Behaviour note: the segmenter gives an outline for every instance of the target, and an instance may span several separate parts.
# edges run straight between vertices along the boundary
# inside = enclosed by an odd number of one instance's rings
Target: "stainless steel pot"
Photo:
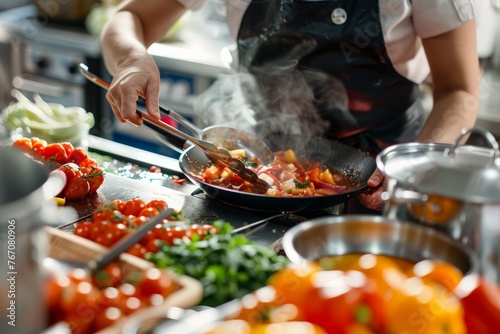
[[[500,215],[492,215],[493,209],[500,205],[500,155],[497,142],[490,133],[480,129],[464,129],[454,145],[421,143],[411,143],[392,146],[381,152],[377,158],[377,166],[386,176],[386,190],[384,194],[385,204],[383,214],[388,218],[406,220],[432,227],[445,233],[454,239],[472,248],[479,256],[481,273],[489,272],[489,278],[500,283],[500,249],[494,249],[500,240],[499,233],[492,230],[493,226],[500,226]],[[486,148],[468,145],[458,145],[461,139],[471,133],[481,135],[492,148]]]
[[[282,245],[287,257],[294,263],[316,260],[326,256],[341,255],[352,253],[364,253],[386,255],[417,262],[427,259],[441,260],[452,264],[467,275],[477,273],[477,260],[475,255],[465,246],[430,228],[377,215],[344,215],[342,216],[329,216],[313,219],[297,225],[286,232],[282,240]]]
[[[46,238],[42,228],[45,220],[43,213],[44,209],[47,205],[44,185],[48,178],[48,171],[41,165],[35,162],[20,152],[10,147],[0,147],[0,255],[0,284],[2,292],[0,299],[0,305],[6,315],[0,324],[0,333],[40,333],[46,326],[45,300],[43,293],[43,273],[41,267],[41,260],[45,253],[46,243]]]

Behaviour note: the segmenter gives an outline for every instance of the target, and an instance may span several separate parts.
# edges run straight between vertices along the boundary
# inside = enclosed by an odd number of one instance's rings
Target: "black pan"
[[[344,144],[321,138],[316,138],[304,142],[303,138],[295,137],[285,137],[272,140],[268,144],[273,151],[293,149],[303,160],[318,161],[327,165],[330,169],[339,171],[348,176],[353,183],[359,183],[358,187],[349,191],[339,194],[323,196],[305,197],[282,197],[242,192],[213,185],[201,181],[192,175],[198,175],[211,163],[202,150],[192,146],[183,151],[179,159],[180,168],[189,180],[200,187],[207,196],[222,202],[244,208],[256,210],[283,212],[311,211],[328,208],[342,203],[361,192],[367,187],[366,183],[376,167],[375,160],[368,154]]]

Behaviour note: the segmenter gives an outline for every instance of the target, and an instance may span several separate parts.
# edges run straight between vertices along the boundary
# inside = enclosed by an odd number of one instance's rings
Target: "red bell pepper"
[[[464,319],[468,333],[479,334],[486,334],[497,333],[500,329],[500,286],[488,280],[483,277],[479,277],[477,281],[477,285],[473,288],[471,292],[461,298],[461,302],[464,309]]]

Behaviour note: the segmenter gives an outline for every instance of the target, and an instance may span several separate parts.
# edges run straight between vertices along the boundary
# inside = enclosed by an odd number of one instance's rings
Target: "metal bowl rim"
[[[453,247],[458,249],[466,256],[470,263],[470,268],[468,272],[464,273],[464,276],[478,273],[479,261],[476,254],[470,249],[461,243],[452,239],[445,234],[429,227],[419,225],[406,221],[389,218],[382,216],[366,214],[349,214],[351,215],[331,216],[320,217],[305,221],[293,227],[286,232],[282,239],[282,247],[287,257],[294,263],[300,263],[312,261],[311,259],[307,259],[298,252],[293,245],[295,240],[306,231],[316,227],[341,224],[372,223],[382,225],[389,225],[394,224],[419,231],[422,233],[438,239],[449,244]]]

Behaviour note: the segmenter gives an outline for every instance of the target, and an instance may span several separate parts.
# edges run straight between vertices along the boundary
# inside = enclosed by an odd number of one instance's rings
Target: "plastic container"
[[[54,103],[47,103],[44,108],[33,109],[31,105],[22,104],[19,102],[11,104],[3,110],[2,116],[4,125],[9,131],[18,131],[23,137],[38,137],[45,140],[49,143],[53,143],[70,142],[73,146],[87,148],[89,130],[94,126],[95,122],[93,114],[80,107],[64,107],[63,105]]]

